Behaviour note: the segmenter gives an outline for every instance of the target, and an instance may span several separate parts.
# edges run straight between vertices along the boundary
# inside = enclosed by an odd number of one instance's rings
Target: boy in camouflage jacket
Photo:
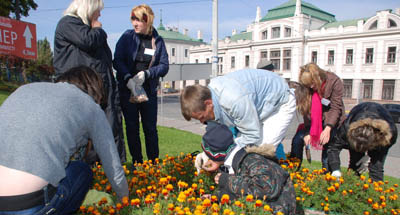
[[[296,199],[294,187],[288,172],[283,169],[277,162],[275,155],[275,148],[273,145],[265,144],[258,146],[248,146],[239,150],[234,141],[232,134],[228,127],[224,125],[218,124],[209,127],[203,137],[202,146],[204,152],[210,159],[207,163],[203,164],[206,170],[208,165],[217,166],[223,165],[227,168],[229,173],[223,172],[218,173],[215,177],[215,181],[218,186],[217,196],[220,200],[223,194],[228,194],[231,200],[252,194],[255,198],[263,200],[273,209],[275,213],[279,211],[287,214],[296,214]]]

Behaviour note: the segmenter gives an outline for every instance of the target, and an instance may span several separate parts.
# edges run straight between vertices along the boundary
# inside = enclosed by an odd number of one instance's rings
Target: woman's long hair
[[[90,20],[95,11],[99,10],[100,12],[104,7],[104,5],[103,0],[73,0],[67,9],[65,10],[64,15],[68,15],[80,18],[82,19],[83,23],[90,26],[91,25]]]
[[[56,82],[66,82],[74,85],[87,94],[93,98],[96,103],[100,105],[104,109],[107,105],[107,94],[103,86],[103,81],[101,77],[94,71],[90,68],[86,66],[78,66],[68,70],[68,71],[60,75],[56,80]]]
[[[296,105],[297,109],[301,115],[305,116],[309,114],[310,112],[311,105],[312,91],[311,89],[298,82],[291,81],[288,83],[290,88],[294,88],[295,90]]]
[[[305,65],[301,67],[300,66],[299,82],[305,86],[309,88],[311,88],[311,86],[315,86],[315,87],[322,98],[322,84],[326,79],[326,71],[320,68],[317,64],[313,63],[309,63]]]

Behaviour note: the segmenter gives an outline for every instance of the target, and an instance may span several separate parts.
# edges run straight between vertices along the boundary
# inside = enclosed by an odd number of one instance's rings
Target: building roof
[[[242,32],[231,36],[230,39],[231,41],[246,40],[252,40],[252,32]]]
[[[270,9],[266,15],[260,20],[261,22],[279,19],[290,17],[293,17],[295,13],[296,7],[296,0],[289,0],[289,1],[277,7]],[[301,2],[301,13],[303,14],[310,15],[311,17],[319,19],[324,21],[331,22],[336,21],[335,16],[309,3],[302,1]]]
[[[341,24],[343,27],[352,26],[357,26],[357,24],[359,20],[363,20],[364,22],[368,20],[370,18],[358,18],[360,19],[345,20],[341,21],[337,21],[329,23],[327,23],[319,28],[336,28],[340,26]]]
[[[157,29],[158,34],[165,40],[179,40],[188,42],[203,43],[203,40],[201,39],[194,39],[177,31],[175,31],[171,29],[165,29],[161,21],[160,24],[158,28]]]

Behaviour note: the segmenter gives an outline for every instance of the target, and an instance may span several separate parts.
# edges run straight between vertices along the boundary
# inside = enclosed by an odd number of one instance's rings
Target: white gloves
[[[208,156],[203,152],[201,153],[200,153],[196,156],[195,165],[196,168],[198,173],[200,173],[201,170],[203,165],[209,160]]]
[[[356,166],[358,166],[357,172],[360,174],[367,171],[369,162],[369,158],[370,159],[368,155],[366,153],[356,164]]]
[[[130,78],[127,83],[127,85],[126,85],[129,90],[130,88],[130,90],[135,97],[136,95],[135,93],[136,83],[133,78]]]
[[[332,172],[331,176],[333,176],[337,178],[338,180],[342,175],[340,171],[340,170],[336,170]]]
[[[145,79],[145,75],[144,71],[141,71],[137,73],[133,78],[136,83],[136,84],[141,85],[144,83]]]

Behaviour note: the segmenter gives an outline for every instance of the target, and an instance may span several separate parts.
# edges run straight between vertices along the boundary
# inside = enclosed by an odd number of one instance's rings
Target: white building
[[[198,36],[196,40],[188,36],[188,30],[184,29],[183,33],[179,33],[178,28],[165,28],[162,23],[162,19],[161,18],[159,28],[158,26],[157,31],[164,40],[168,55],[169,55],[169,64],[181,64],[190,63],[189,52],[190,47],[205,44],[202,39],[201,31],[198,31]],[[183,81],[173,81],[171,82],[166,82],[164,87],[176,89],[182,88],[186,83]]]
[[[248,25],[246,31],[238,33],[234,29],[232,35],[218,42],[219,69],[218,74],[222,75],[242,68],[255,68],[261,58],[266,58],[272,61],[278,73],[288,80],[297,81],[298,77],[299,67],[309,62],[315,62],[322,68],[334,72],[343,79],[345,87],[345,97],[352,100],[363,99],[394,101],[400,101],[400,65],[399,61],[400,37],[400,7],[394,11],[388,10],[378,11],[373,17],[342,21],[336,21],[335,16],[301,0],[291,0],[281,5],[269,10],[265,16],[261,18],[261,9],[257,8],[256,18],[254,22]],[[212,57],[211,45],[202,45],[190,48],[190,63],[204,63]]]

